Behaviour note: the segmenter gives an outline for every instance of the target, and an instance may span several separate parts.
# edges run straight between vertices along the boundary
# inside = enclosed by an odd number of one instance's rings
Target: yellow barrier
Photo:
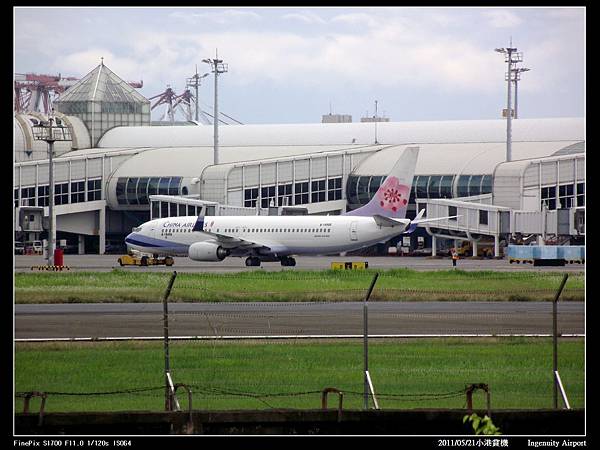
[[[369,262],[366,261],[362,262],[332,262],[331,265],[331,269],[334,270],[344,270],[349,269],[347,270],[358,269],[367,269],[368,267],[368,263]]]

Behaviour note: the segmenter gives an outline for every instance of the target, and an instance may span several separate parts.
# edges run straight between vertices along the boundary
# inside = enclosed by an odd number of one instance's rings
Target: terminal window
[[[42,206],[44,207],[49,205],[49,188],[48,184],[43,186],[38,186],[38,206]]]
[[[569,208],[574,206],[574,184],[570,184],[566,185],[559,185],[559,193],[560,207],[565,208]]]
[[[448,206],[448,215],[451,216],[456,216],[457,214],[457,207],[453,206]],[[454,217],[449,219],[448,220],[456,221],[457,219],[457,217]]]
[[[258,195],[258,188],[250,188],[244,190],[244,206],[247,207],[255,207]]]
[[[341,177],[328,180],[328,201],[336,200],[340,200],[342,197],[342,178]]]
[[[585,183],[578,183],[577,186],[577,206],[585,206]]]
[[[488,225],[488,211],[484,210],[479,210],[479,224],[484,225]]]
[[[301,204],[305,204],[309,203],[309,196],[308,192],[309,190],[309,186],[308,182],[301,182],[299,183],[295,183],[295,205]]]
[[[55,185],[55,194],[54,196],[56,205],[67,204],[69,203],[69,183],[61,183]]]
[[[292,203],[292,190],[293,186],[290,182],[290,184],[280,185],[278,187],[278,206],[291,205]]]
[[[546,205],[547,209],[552,210],[556,209],[556,186],[551,186],[547,187],[541,187],[541,202]]]
[[[275,204],[275,196],[276,188],[273,184],[273,186],[266,186],[261,188],[261,207],[266,208]]]
[[[326,200],[326,180],[317,180],[312,182],[312,194],[311,198],[313,203],[318,202],[322,202]]]
[[[101,179],[96,179],[92,180],[87,180],[87,201],[93,201],[101,199]]]
[[[71,183],[71,203],[77,203],[85,201],[85,181],[77,181]]]

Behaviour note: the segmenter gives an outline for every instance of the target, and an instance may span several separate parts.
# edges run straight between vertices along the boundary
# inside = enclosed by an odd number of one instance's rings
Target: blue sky
[[[495,52],[493,48],[509,46],[509,39],[524,55],[523,67],[530,68],[519,84],[519,118],[566,117],[585,116],[585,8],[471,8],[336,7],[260,8],[47,8],[14,8],[14,73],[32,72],[81,77],[93,69],[103,56],[106,65],[124,79],[145,82],[140,92],[148,98],[165,90],[168,84],[179,94],[185,89],[185,80],[195,72],[196,63],[201,74],[209,70],[201,60],[214,57],[215,51],[229,66],[229,72],[219,77],[219,110],[244,123],[318,123],[328,113],[351,114],[355,123],[364,115],[373,116],[375,99],[378,103],[378,112],[394,121],[476,119],[497,119],[506,105],[505,57]],[[214,93],[212,78],[207,76],[199,90],[202,109],[211,112]],[[155,120],[164,114],[163,108],[152,113]]]

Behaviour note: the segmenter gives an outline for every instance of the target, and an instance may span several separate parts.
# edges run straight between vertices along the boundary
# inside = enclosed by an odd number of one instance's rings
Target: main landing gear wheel
[[[260,266],[261,264],[261,262],[259,258],[255,257],[247,257],[245,261],[246,266],[250,267],[251,266]]]
[[[281,265],[284,266],[294,266],[296,265],[296,261],[294,258],[290,257],[283,257],[281,260]]]

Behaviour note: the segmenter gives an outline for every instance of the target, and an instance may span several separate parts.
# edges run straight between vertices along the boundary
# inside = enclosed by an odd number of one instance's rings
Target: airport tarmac
[[[250,302],[246,303],[169,303],[169,337],[246,337],[255,336],[288,337],[363,335],[363,302]],[[512,335],[535,334],[552,335],[552,302],[435,302],[368,302],[369,335],[417,336],[422,335],[507,334]],[[159,337],[163,335],[163,305],[159,303],[138,303],[114,304],[15,304],[15,339],[92,338]],[[562,334],[585,334],[585,304],[581,302],[559,302],[558,307],[558,331]]]
[[[233,272],[259,270],[273,271],[288,270],[322,270],[331,268],[331,262],[362,261],[368,261],[369,268],[386,270],[400,268],[407,268],[417,270],[443,270],[452,269],[452,262],[450,258],[433,259],[429,257],[371,256],[302,256],[296,257],[297,265],[293,267],[283,267],[277,262],[264,262],[261,267],[245,267],[244,258],[228,258],[220,262],[199,262],[193,261],[186,257],[176,257],[174,265],[170,267],[162,266],[123,266],[122,270],[161,272],[170,272],[174,270],[181,272]],[[482,270],[505,271],[544,271],[581,272],[585,270],[585,264],[569,264],[562,266],[535,267],[530,264],[510,264],[507,259],[479,259],[463,258],[458,261],[457,269],[471,271]],[[64,264],[72,271],[109,271],[115,268],[121,268],[117,262],[119,255],[64,255]],[[16,272],[30,272],[33,267],[46,265],[47,261],[41,256],[32,255],[15,255],[14,266]]]

